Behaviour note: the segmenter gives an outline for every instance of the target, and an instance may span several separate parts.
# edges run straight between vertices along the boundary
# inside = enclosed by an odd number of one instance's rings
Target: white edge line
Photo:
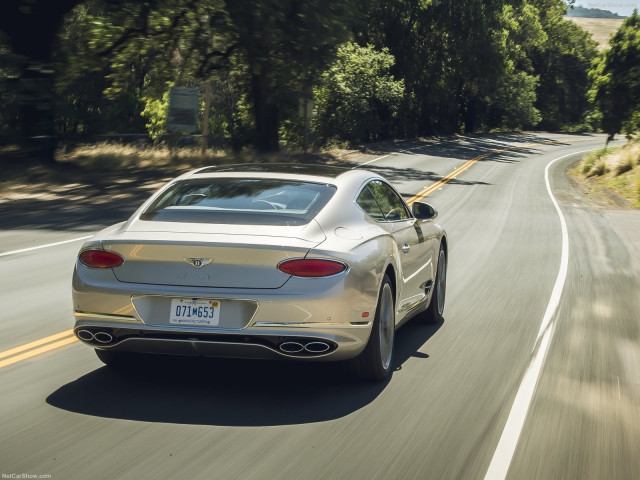
[[[387,157],[396,152],[392,152],[392,153],[376,158],[363,163],[357,165],[351,168],[353,169],[369,164]]]
[[[565,219],[559,206],[551,190],[549,179],[549,168],[556,162],[567,157],[592,151],[597,149],[592,149],[583,151],[575,152],[557,158],[548,163],[545,169],[545,180],[547,191],[557,212],[561,223],[562,245],[560,266],[550,299],[541,324],[529,365],[524,375],[519,387],[503,431],[486,474],[484,480],[504,480],[508,472],[533,396],[550,343],[555,325],[554,315],[558,307],[568,271],[569,245],[568,233]]]
[[[74,242],[89,239],[94,235],[87,235],[89,236],[80,237],[68,240],[47,244],[28,248],[1,253],[0,252],[0,257],[7,256],[15,254],[27,252],[40,249],[56,246],[60,245]]]
[[[430,145],[420,145],[400,150],[396,152],[392,152],[383,156],[379,157],[357,165],[351,168],[354,169],[372,163],[390,156],[392,155],[396,155],[399,153],[410,153],[411,151],[429,146]]]

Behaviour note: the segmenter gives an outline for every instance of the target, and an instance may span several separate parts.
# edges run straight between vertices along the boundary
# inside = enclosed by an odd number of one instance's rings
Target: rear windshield
[[[141,220],[175,222],[268,225],[299,225],[309,223],[326,204],[336,191],[333,185],[273,179],[253,179],[219,178],[216,179],[193,179],[177,182],[160,195],[140,216]]]

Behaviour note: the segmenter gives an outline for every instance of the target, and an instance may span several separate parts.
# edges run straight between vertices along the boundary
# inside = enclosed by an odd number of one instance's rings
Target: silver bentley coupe
[[[415,202],[410,207],[383,177],[369,171],[328,166],[255,164],[200,168],[174,179],[147,200],[128,221],[105,228],[81,246],[72,282],[76,337],[95,349],[97,355],[107,366],[124,367],[136,357],[131,352],[142,353],[266,359],[292,359],[322,361],[343,361],[360,378],[384,380],[391,372],[395,330],[413,316],[432,323],[443,320],[448,246],[445,230],[433,222],[438,212],[427,203]]]

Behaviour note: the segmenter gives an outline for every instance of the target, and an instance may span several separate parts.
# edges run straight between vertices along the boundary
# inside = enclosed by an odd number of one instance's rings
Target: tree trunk
[[[205,159],[208,146],[209,123],[210,121],[211,97],[211,81],[207,79],[205,82],[205,105],[203,117],[202,139],[201,150],[201,156]]]
[[[20,60],[20,92],[21,100],[19,119],[23,142],[31,147],[32,153],[44,161],[53,163],[56,144],[54,117],[54,75],[52,65],[52,46],[56,41],[56,35],[65,15],[82,0],[64,0],[29,2],[18,0],[3,0],[3,10],[0,16],[0,28],[13,52]]]
[[[20,93],[24,99],[20,109],[21,135],[24,143],[28,148],[30,155],[45,163],[55,164],[55,153],[58,141],[55,128],[54,99],[54,82],[53,75],[50,69],[43,65],[33,64],[29,62],[29,66],[21,72],[20,87]]]
[[[476,102],[474,98],[467,98],[464,102],[463,120],[464,122],[464,132],[467,134],[474,133],[475,129],[476,113]]]
[[[259,152],[275,152],[279,151],[279,110],[274,87],[269,86],[269,77],[263,66],[260,73],[252,75],[252,96],[255,121],[255,140],[254,145]]]

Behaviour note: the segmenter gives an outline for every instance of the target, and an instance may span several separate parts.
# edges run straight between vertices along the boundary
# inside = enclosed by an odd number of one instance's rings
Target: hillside
[[[624,18],[624,17],[610,11],[594,8],[587,8],[579,6],[575,6],[575,7],[568,9],[567,16],[571,17],[594,18],[603,18],[620,19]]]
[[[620,26],[624,20],[623,18],[595,18],[577,17],[566,17],[565,18],[574,22],[592,34],[593,39],[598,43],[598,49],[602,50],[608,48],[609,44],[608,43],[611,36]]]

